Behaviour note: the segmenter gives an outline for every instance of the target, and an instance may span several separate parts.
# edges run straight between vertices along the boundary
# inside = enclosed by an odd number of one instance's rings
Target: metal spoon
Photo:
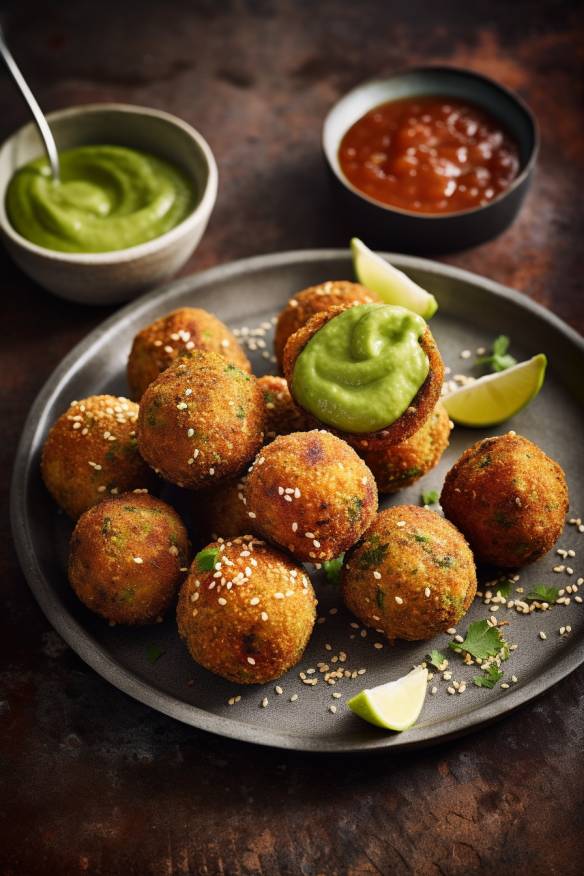
[[[15,61],[6,43],[2,26],[0,24],[0,53],[10,74],[21,92],[32,114],[40,134],[50,165],[53,178],[57,183],[60,179],[60,164],[56,144],[49,125],[41,109]]]

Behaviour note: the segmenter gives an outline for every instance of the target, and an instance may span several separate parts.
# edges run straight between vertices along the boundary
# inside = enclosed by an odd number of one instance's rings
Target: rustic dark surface
[[[55,637],[28,590],[13,553],[4,497],[0,536],[0,567],[3,592],[0,727],[1,741],[0,874],[14,876],[90,873],[106,876],[173,876],[177,874],[464,874],[480,873],[581,874],[584,839],[584,669],[576,672],[539,700],[492,727],[458,741],[419,753],[333,759],[287,754],[235,744],[186,728],[128,699],[92,672]],[[515,226],[498,240],[447,260],[522,290],[583,330],[582,277],[584,127],[582,114],[583,20],[575,2],[475,2],[255,2],[127,2],[24,3],[3,4],[6,32],[45,109],[96,101],[126,101],[168,109],[197,126],[213,147],[220,167],[220,196],[206,236],[184,273],[260,252],[346,244],[347,231],[334,223],[319,145],[322,116],[340,94],[370,75],[420,62],[451,62],[481,70],[517,90],[529,101],[541,123],[543,143],[536,183]],[[28,408],[49,372],[70,348],[111,311],[60,302],[33,285],[2,255],[2,328],[0,375],[3,422],[0,474],[1,495],[6,498],[16,442]],[[5,76],[0,74],[0,137],[27,120],[24,109]]]

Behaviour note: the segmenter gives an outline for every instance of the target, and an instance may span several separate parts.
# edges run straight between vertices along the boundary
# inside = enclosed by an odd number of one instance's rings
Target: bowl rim
[[[453,220],[454,218],[476,214],[486,210],[501,202],[524,184],[533,172],[540,148],[540,130],[535,115],[524,99],[514,91],[491,77],[472,69],[446,64],[435,64],[401,68],[387,75],[372,78],[359,83],[336,100],[327,113],[323,122],[321,142],[322,148],[329,167],[341,184],[355,195],[375,207],[389,213],[423,221]],[[384,83],[414,73],[427,75],[438,72],[452,73],[461,77],[479,80],[506,97],[523,113],[531,129],[533,143],[530,152],[523,168],[507,189],[500,193],[489,203],[466,209],[440,214],[409,210],[387,204],[373,198],[353,185],[345,176],[339,166],[331,158],[330,150],[327,143],[327,130],[340,103],[354,94],[375,83]],[[341,143],[337,140],[336,151]],[[374,108],[375,104],[367,112]]]
[[[112,265],[130,262],[158,251],[180,239],[187,230],[197,225],[199,221],[210,214],[216,199],[218,187],[218,170],[216,161],[210,146],[198,130],[177,116],[162,110],[133,104],[113,102],[96,102],[52,111],[46,115],[47,121],[59,121],[65,118],[104,111],[137,115],[161,120],[181,130],[190,138],[204,160],[207,173],[207,179],[200,199],[193,211],[171,229],[148,241],[124,249],[93,253],[76,253],[59,251],[37,245],[17,232],[11,224],[6,212],[5,197],[0,198],[0,230],[18,247],[50,261],[75,265]],[[34,129],[34,122],[29,122],[19,128],[0,144],[0,156],[10,143],[29,129]]]

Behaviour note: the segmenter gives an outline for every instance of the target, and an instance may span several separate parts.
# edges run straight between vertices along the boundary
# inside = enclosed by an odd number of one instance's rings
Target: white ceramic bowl
[[[151,241],[123,250],[92,254],[63,253],[41,247],[25,239],[10,225],[5,208],[6,188],[15,171],[25,163],[45,153],[34,123],[24,126],[0,147],[0,233],[4,243],[15,262],[41,286],[64,298],[90,304],[113,304],[131,298],[171,277],[189,258],[204,232],[216,199],[218,180],[217,166],[210,148],[202,136],[192,127],[178,118],[162,111],[122,104],[95,104],[53,112],[47,117],[60,150],[91,144],[116,144],[149,152],[179,166],[191,177],[200,197],[193,212],[174,228]]]

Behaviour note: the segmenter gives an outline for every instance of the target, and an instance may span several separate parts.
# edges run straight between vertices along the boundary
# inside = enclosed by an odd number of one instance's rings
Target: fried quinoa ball
[[[384,633],[388,639],[422,640],[430,638],[456,624],[469,608],[476,592],[477,580],[473,556],[463,536],[454,526],[435,512],[411,505],[393,506],[379,513],[361,540],[346,556],[342,577],[344,603],[364,624]]]
[[[264,409],[263,396],[255,378],[213,352],[195,351],[190,358],[177,360],[148,387],[141,401],[138,423],[138,440],[140,451],[145,460],[167,480],[177,485],[195,489],[205,487],[224,479],[236,476],[253,458],[263,441]]]
[[[385,448],[361,451],[360,454],[374,475],[379,493],[393,493],[412,484],[437,465],[448,445],[452,424],[444,406],[439,402],[430,416],[418,431],[405,441]]]
[[[358,450],[375,450],[401,443],[409,438],[422,427],[431,414],[440,398],[444,375],[444,365],[436,343],[428,327],[426,327],[419,341],[429,361],[428,375],[407,409],[399,418],[383,429],[375,432],[359,434],[343,432],[327,426],[328,430],[342,438]],[[292,393],[294,368],[298,357],[308,342],[324,325],[347,309],[347,306],[337,306],[315,315],[306,324],[290,337],[285,347],[283,366],[285,376]],[[308,412],[304,412],[309,421],[316,426],[323,425]]]
[[[127,493],[119,497],[107,499],[87,511],[80,517],[71,538],[69,562],[69,581],[74,591],[87,608],[111,622],[134,625],[153,623],[164,614],[174,597],[188,565],[189,544],[185,527],[174,509],[162,501],[144,493]]]
[[[290,393],[286,380],[282,377],[271,375],[266,375],[259,378],[258,382],[263,392],[266,409],[265,440],[270,441],[279,435],[284,435],[299,431],[305,431],[311,428],[302,412],[295,404]]]
[[[252,466],[247,477],[245,492],[248,514],[256,530],[272,542],[286,549],[299,561],[316,562],[333,559],[356,542],[375,517],[378,499],[374,477],[363,461],[345,442],[327,432],[314,430],[279,437],[262,449]]]
[[[244,532],[254,532],[253,520],[249,518],[245,502],[245,476],[224,482],[215,488],[198,492],[193,496],[194,506],[194,516],[197,522],[198,531],[202,532],[206,537],[214,539],[218,537],[229,538],[237,536]]]
[[[498,566],[513,568],[534,562],[548,552],[557,541],[564,527],[569,501],[567,484],[562,468],[531,441],[513,432],[481,440],[466,450],[447,474],[440,501],[445,514],[466,536],[478,560]]]
[[[146,389],[155,378],[178,358],[189,355],[193,350],[198,349],[217,353],[246,372],[251,373],[250,362],[232,333],[219,319],[212,314],[200,308],[185,307],[176,310],[156,320],[137,334],[134,339],[127,366],[128,381],[132,396],[139,400]]]
[[[139,454],[135,432],[138,415],[138,405],[126,398],[107,395],[100,395],[73,402],[69,408],[56,422],[50,430],[42,450],[41,471],[45,485],[59,506],[74,520],[89,508],[109,496],[140,488],[147,488],[153,481],[152,473]]]
[[[207,669],[231,681],[243,684],[260,684],[279,678],[300,660],[314,627],[316,602],[312,586],[302,567],[297,565],[286,555],[249,534],[226,542],[221,539],[209,545],[197,555],[180,593],[177,616],[179,632],[194,660]]]
[[[278,364],[282,369],[284,350],[288,338],[304,325],[312,317],[316,314],[338,305],[350,306],[356,304],[372,303],[381,301],[380,297],[360,284],[346,281],[328,281],[317,285],[309,287],[293,296],[279,315],[275,330],[274,345]]]

